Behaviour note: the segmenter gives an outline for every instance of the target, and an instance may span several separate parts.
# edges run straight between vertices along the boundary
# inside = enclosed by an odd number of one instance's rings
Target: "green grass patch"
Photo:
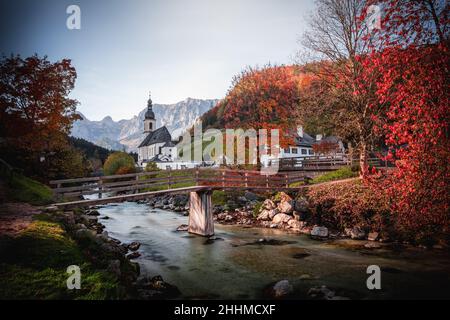
[[[329,172],[319,176],[313,179],[312,182],[314,184],[332,181],[339,180],[356,177],[358,176],[358,173],[353,171],[350,167],[345,167],[338,170]]]
[[[227,196],[225,192],[226,191],[218,190],[214,190],[212,194],[212,203],[215,205],[225,205],[227,202]]]
[[[53,193],[51,189],[47,186],[39,182],[29,178],[15,172],[7,185],[7,194],[9,199],[11,199],[36,205],[43,205],[51,203],[53,200]]]
[[[27,228],[14,238],[8,237],[0,238],[0,290],[0,299],[114,299],[120,297],[121,291],[117,279],[104,271],[95,269],[88,261],[78,245],[64,230],[60,224],[42,219],[38,216]],[[69,265],[78,265],[81,270],[81,290],[68,290],[66,282],[69,276],[66,271]]]

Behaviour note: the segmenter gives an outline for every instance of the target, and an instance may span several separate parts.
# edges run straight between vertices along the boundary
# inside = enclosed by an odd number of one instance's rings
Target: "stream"
[[[111,236],[125,243],[136,241],[142,243],[139,251],[142,255],[136,260],[140,265],[142,274],[148,276],[161,275],[164,280],[178,287],[182,294],[182,298],[191,299],[254,299],[263,298],[263,289],[277,281],[287,279],[293,285],[296,299],[308,298],[307,293],[310,288],[325,285],[341,296],[358,299],[450,298],[450,257],[445,250],[429,250],[411,247],[372,249],[364,249],[365,241],[342,240],[325,242],[312,240],[306,235],[290,234],[280,230],[253,228],[215,224],[215,240],[211,240],[184,232],[175,231],[179,225],[188,223],[188,217],[173,212],[157,209],[153,209],[146,204],[131,202],[103,206],[99,208],[100,215],[109,219],[100,219]],[[367,290],[366,281],[369,276],[366,272],[368,265],[378,265],[381,269],[381,290]],[[268,245],[257,242],[264,238],[282,241],[282,245]]]

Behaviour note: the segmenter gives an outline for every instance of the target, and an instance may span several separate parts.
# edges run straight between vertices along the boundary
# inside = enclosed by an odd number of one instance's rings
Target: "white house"
[[[292,158],[306,158],[316,156],[316,157],[325,156],[333,156],[342,155],[345,153],[345,149],[341,140],[337,137],[331,136],[325,138],[324,139],[322,135],[318,135],[314,138],[308,134],[304,132],[302,127],[299,126],[294,134],[294,143],[285,148],[279,150],[278,156],[270,155],[265,155],[261,157],[261,161],[263,165],[268,166],[271,160],[283,159]],[[332,151],[332,154],[316,154],[314,151],[314,145],[322,144],[323,143],[327,143],[330,145],[335,146]]]

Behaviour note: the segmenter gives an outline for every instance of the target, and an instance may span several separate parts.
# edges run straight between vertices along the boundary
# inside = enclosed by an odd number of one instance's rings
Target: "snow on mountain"
[[[109,115],[100,121],[90,121],[83,114],[77,113],[83,118],[74,123],[71,133],[72,136],[82,138],[105,148],[116,150],[137,151],[137,147],[144,137],[143,130],[143,124],[144,114],[147,108],[145,107],[138,115],[128,120],[122,120],[115,122]],[[217,99],[207,100],[188,98],[186,100],[173,104],[153,104],[153,109],[157,122],[157,127],[166,126],[171,133],[173,139],[177,139],[185,130],[191,127],[198,118],[217,104]]]

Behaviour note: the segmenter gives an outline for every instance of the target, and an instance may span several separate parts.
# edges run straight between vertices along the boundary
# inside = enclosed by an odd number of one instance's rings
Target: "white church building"
[[[138,147],[138,163],[141,167],[145,167],[148,162],[155,162],[160,169],[166,169],[168,163],[172,162],[176,157],[177,149],[167,128],[164,126],[156,129],[156,122],[155,115],[152,108],[152,102],[151,97],[149,97],[147,110],[144,117],[144,131],[145,137]]]

